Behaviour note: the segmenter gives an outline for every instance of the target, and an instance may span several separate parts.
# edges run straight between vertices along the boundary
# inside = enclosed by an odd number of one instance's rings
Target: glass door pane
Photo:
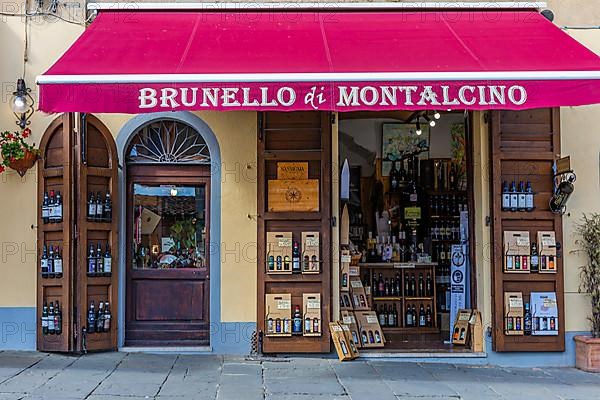
[[[196,186],[153,185],[133,184],[133,240],[133,269],[157,269],[164,270],[202,268],[207,266],[208,260],[206,234],[206,189],[204,185]]]

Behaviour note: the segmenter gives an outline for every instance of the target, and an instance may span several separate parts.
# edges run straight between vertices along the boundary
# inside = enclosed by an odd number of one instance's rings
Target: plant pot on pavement
[[[12,169],[16,171],[22,178],[29,169],[33,167],[36,161],[38,160],[39,156],[38,154],[34,152],[29,150],[25,150],[23,158],[16,160],[10,160],[8,166]]]
[[[595,338],[588,336],[579,335],[574,337],[576,345],[576,368],[589,372],[593,372],[600,373],[600,338]]]

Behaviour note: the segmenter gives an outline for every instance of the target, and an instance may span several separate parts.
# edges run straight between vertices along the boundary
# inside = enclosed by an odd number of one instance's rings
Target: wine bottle
[[[106,194],[104,204],[104,219],[107,223],[112,221],[112,202],[110,192],[107,191]]]
[[[61,278],[63,275],[63,263],[62,256],[60,250],[60,249],[57,245],[55,252],[53,263],[53,271],[55,274],[56,278]]]
[[[45,244],[43,246],[43,251],[40,260],[42,277],[47,279],[48,275],[48,265],[47,248]]]
[[[45,224],[49,223],[50,219],[49,198],[49,196],[47,190],[44,194],[41,210],[42,220],[44,224]]]
[[[87,216],[89,221],[94,221],[96,217],[96,202],[94,198],[94,193],[90,191],[89,195],[88,204],[88,211]]]
[[[104,254],[104,259],[103,263],[104,267],[104,273],[106,276],[110,276],[112,272],[112,256],[110,250],[109,244],[107,242],[106,246],[106,250]]]

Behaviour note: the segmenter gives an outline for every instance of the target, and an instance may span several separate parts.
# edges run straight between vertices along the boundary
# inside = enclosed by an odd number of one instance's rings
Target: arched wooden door
[[[112,199],[118,198],[118,159],[115,142],[110,132],[97,117],[84,114],[63,114],[50,125],[42,137],[40,148],[42,158],[38,164],[38,293],[37,300],[38,320],[42,326],[37,331],[37,348],[43,351],[77,352],[86,351],[116,349],[117,341],[118,229],[118,207],[112,207]],[[87,193],[102,193],[101,214],[88,216]],[[53,311],[52,330],[48,329],[50,304]],[[52,219],[42,213],[51,202]],[[102,266],[102,270],[89,271],[90,264]],[[92,245],[95,249],[93,258],[88,251]],[[79,130],[74,128],[77,117]],[[92,301],[95,309],[90,313]],[[53,256],[50,262],[50,252]]]
[[[204,346],[209,344],[209,274],[210,156],[208,148],[201,135],[190,126],[179,121],[166,119],[152,122],[138,128],[125,151],[127,200],[126,311],[125,345],[130,346]]]

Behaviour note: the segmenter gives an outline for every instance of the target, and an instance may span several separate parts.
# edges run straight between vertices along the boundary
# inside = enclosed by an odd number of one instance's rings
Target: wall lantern
[[[26,86],[24,79],[20,78],[17,81],[16,90],[11,99],[11,108],[17,120],[16,122],[19,127],[23,129],[30,124],[29,120],[34,111],[33,104],[34,106],[34,100],[30,93],[31,93],[31,89]]]

